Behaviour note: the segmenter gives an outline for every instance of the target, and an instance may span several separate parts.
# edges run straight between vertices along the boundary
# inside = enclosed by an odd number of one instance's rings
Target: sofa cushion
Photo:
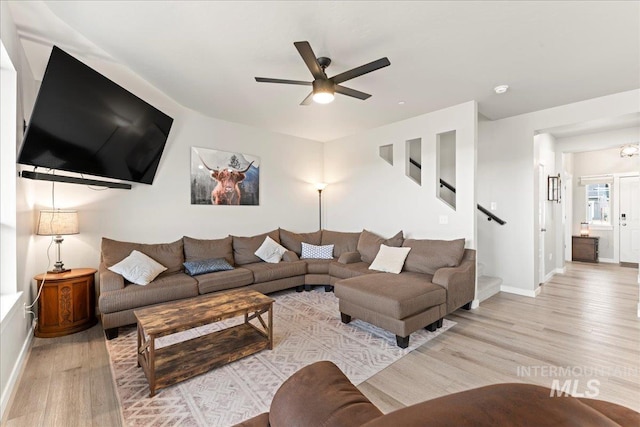
[[[330,264],[335,260],[332,259],[305,259],[305,263],[307,264],[307,273],[312,274],[329,274],[329,268]]]
[[[188,275],[193,276],[209,273],[220,271],[233,270],[233,266],[227,262],[226,258],[214,258],[212,259],[207,259],[192,261],[187,261],[183,264],[185,268],[185,271]]]
[[[259,283],[297,276],[306,274],[306,263],[303,261],[296,261],[292,262],[284,262],[276,264],[265,263],[263,262],[243,265],[243,267],[253,272],[254,283]]]
[[[245,286],[253,283],[253,272],[244,268],[240,267],[233,270],[221,271],[200,275],[194,278],[197,280],[199,293],[202,294],[235,288]]]
[[[439,269],[445,267],[455,267],[459,265],[464,254],[464,249],[465,239],[459,239],[447,241],[443,240],[413,239],[405,239],[402,246],[411,248],[404,265],[404,271],[433,274]]]
[[[102,260],[108,268],[109,267],[119,262],[131,254],[134,249],[150,257],[167,268],[159,277],[167,275],[183,270],[184,257],[183,240],[181,239],[172,243],[150,244],[145,244],[119,241],[106,238],[102,238],[101,253]]]
[[[381,244],[378,253],[369,268],[369,269],[373,270],[398,274],[401,272],[406,258],[411,248],[391,247]]]
[[[352,252],[357,250],[357,245],[361,232],[339,232],[327,230],[322,230],[321,245],[325,245],[334,244],[334,250],[333,255],[336,259],[344,252]]]
[[[263,261],[254,254],[266,239],[267,235],[277,243],[280,243],[278,230],[274,230],[270,232],[250,237],[232,236],[233,242],[233,252],[236,265],[243,265]]]
[[[183,237],[185,258],[186,261],[194,261],[206,259],[222,258],[226,259],[229,264],[234,265],[232,238],[231,235],[221,239],[197,239],[185,236]]]
[[[334,290],[336,297],[340,298],[362,307],[367,308],[396,319],[402,319],[423,311],[428,308],[441,305],[446,303],[446,291],[441,287],[430,282],[430,275],[405,272],[399,275],[388,273],[379,273],[340,280],[334,284]]]
[[[148,256],[134,249],[129,256],[108,268],[110,270],[123,276],[129,282],[139,285],[146,285],[152,281],[161,273],[166,270],[166,267],[157,262]]]
[[[357,262],[348,264],[344,264],[337,262],[331,262],[329,268],[329,272],[330,276],[341,279],[355,277],[360,276],[366,274],[374,274],[379,272],[369,269],[369,264],[362,262]]]
[[[198,294],[198,287],[195,279],[183,273],[174,273],[160,277],[160,276],[146,286],[140,286],[132,284],[127,285],[122,289],[102,293],[99,298],[99,308],[102,313],[109,313],[144,307],[150,305],[197,296]]]
[[[314,245],[320,245],[321,241],[322,231],[318,231],[310,233],[295,233],[284,229],[280,229],[280,243],[285,247],[290,250],[294,252],[299,256],[301,255],[301,243],[303,242]]]
[[[402,230],[392,237],[388,239],[382,237],[365,229],[360,235],[357,245],[357,250],[361,255],[361,260],[370,264],[373,262],[380,248],[381,243],[391,247],[401,247],[404,239]]]
[[[270,408],[269,419],[269,427],[289,427],[293,426],[316,427],[341,427],[359,426],[369,421],[382,416],[382,412],[378,409],[355,387],[336,365],[328,361],[319,361],[303,368],[284,382],[274,395]]]

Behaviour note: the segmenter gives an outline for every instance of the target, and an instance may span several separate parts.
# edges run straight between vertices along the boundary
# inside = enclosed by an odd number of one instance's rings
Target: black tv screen
[[[87,174],[149,184],[153,181],[173,121],[170,117],[60,49],[54,46],[42,82],[18,158],[18,163],[39,167]]]

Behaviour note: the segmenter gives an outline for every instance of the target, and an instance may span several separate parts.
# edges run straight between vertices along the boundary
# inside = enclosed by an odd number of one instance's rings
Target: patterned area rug
[[[395,335],[357,319],[346,325],[340,321],[337,297],[320,289],[308,292],[285,291],[269,295],[276,300],[274,304],[274,349],[260,352],[159,391],[150,399],[148,384],[142,369],[137,367],[135,327],[121,328],[119,337],[107,343],[125,421],[128,426],[230,426],[268,410],[273,395],[284,380],[301,368],[316,361],[329,360],[334,362],[356,386],[421,345],[455,325],[452,321],[444,320],[444,326],[435,332],[423,330],[411,334],[409,349],[401,349],[396,346]],[[169,336],[157,341],[159,347],[238,323],[239,318]]]

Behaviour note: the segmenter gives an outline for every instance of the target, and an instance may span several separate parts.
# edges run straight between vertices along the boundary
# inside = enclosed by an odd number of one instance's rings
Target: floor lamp
[[[316,183],[315,187],[318,191],[319,199],[319,229],[322,230],[322,197],[321,195],[323,190],[326,188],[327,184],[325,183]]]

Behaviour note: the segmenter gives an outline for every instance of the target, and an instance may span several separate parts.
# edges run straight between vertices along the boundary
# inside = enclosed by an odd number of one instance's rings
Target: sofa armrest
[[[326,361],[320,361],[304,367],[295,373],[281,385],[274,396],[270,407],[269,418],[269,426],[274,427],[288,427],[293,426],[316,427],[355,427],[382,416],[382,412],[369,401],[349,380],[334,363]]]
[[[107,269],[106,265],[104,263],[100,263],[99,270],[99,284],[100,294],[107,292],[122,289],[125,287],[124,278],[120,275]]]
[[[286,262],[300,261],[298,260],[300,259],[298,256],[294,251],[288,250],[283,254],[282,260]]]
[[[359,252],[355,251],[351,252],[345,252],[341,254],[338,260],[338,262],[342,263],[343,264],[347,264],[356,263],[361,261],[361,256]]]
[[[472,301],[475,296],[475,259],[472,260],[466,260],[456,267],[441,268],[436,271],[432,279],[433,283],[445,288],[447,292],[447,315],[460,307]]]

